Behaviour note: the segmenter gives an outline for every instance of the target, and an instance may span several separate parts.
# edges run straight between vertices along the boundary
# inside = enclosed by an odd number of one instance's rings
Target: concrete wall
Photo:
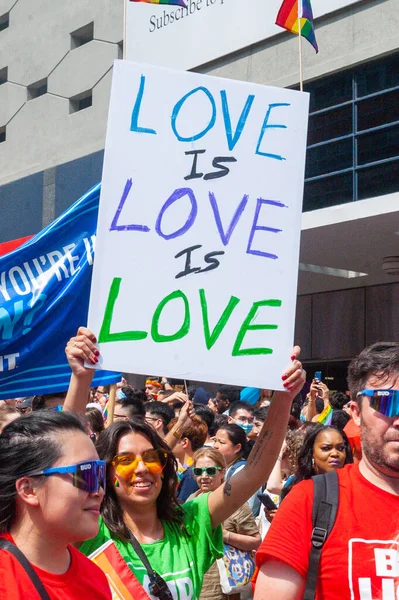
[[[8,81],[0,86],[0,129],[6,125],[6,141],[0,144],[0,185],[55,166],[103,149],[104,145],[113,59],[120,57],[123,34],[123,0],[0,0],[0,17],[9,11],[9,27],[0,32],[0,71],[8,66]],[[94,22],[94,40],[73,49],[70,33]],[[92,106],[78,112],[70,112],[70,99],[92,90]],[[30,100],[28,87],[47,79],[48,93]]]

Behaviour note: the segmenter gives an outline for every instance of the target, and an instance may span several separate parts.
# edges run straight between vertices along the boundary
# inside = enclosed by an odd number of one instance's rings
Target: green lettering
[[[135,341],[145,339],[148,335],[148,333],[144,331],[127,331],[114,333],[110,333],[111,325],[115,303],[118,297],[122,278],[114,278],[111,285],[103,320],[98,340],[99,343],[115,342],[120,341]]]
[[[207,303],[204,289],[200,289],[199,292],[203,321],[205,342],[207,349],[210,350],[218,339],[234,309],[240,301],[237,297],[231,296],[228,304],[212,332],[210,332],[209,324]]]
[[[156,309],[153,316],[151,328],[151,335],[153,340],[158,343],[175,341],[184,337],[189,332],[190,326],[190,311],[188,299],[182,291],[176,290],[163,299],[159,304]],[[184,321],[180,329],[175,333],[171,335],[163,335],[159,333],[159,322],[162,311],[166,304],[177,298],[181,298],[184,303],[185,314]]]
[[[265,354],[272,354],[273,350],[270,348],[266,348],[262,347],[256,348],[240,349],[247,331],[260,330],[274,330],[278,328],[278,325],[272,324],[257,324],[251,325],[252,320],[254,319],[259,308],[264,306],[275,307],[281,307],[281,300],[275,299],[254,302],[238,333],[232,352],[232,356],[260,355]]]

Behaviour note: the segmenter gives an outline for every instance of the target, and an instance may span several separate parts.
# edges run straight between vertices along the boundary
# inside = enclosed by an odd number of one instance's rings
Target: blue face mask
[[[235,423],[241,427],[244,431],[247,436],[250,432],[251,432],[253,428],[253,424],[251,423],[242,423],[238,421],[235,421]]]
[[[306,418],[305,414],[300,413],[302,414],[300,414],[300,419],[302,422],[306,422]]]

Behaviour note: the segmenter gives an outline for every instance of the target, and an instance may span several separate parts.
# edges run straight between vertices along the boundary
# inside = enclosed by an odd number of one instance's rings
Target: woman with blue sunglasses
[[[105,491],[105,463],[99,460],[96,450],[79,419],[71,413],[58,413],[51,411],[39,411],[21,417],[6,427],[0,437],[0,599],[5,600],[33,599],[70,600],[80,598],[87,600],[111,600],[111,593],[107,580],[99,568],[70,545],[76,541],[93,537],[97,533],[100,507]]]

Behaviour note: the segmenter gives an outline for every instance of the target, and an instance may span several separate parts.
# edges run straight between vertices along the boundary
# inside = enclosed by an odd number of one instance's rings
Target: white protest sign
[[[187,8],[126,0],[126,56],[128,60],[141,61],[151,64],[189,70],[266,39],[283,34],[285,30],[275,24],[276,17],[283,0],[185,0]],[[311,0],[314,18],[337,11],[360,0]],[[324,45],[320,37],[319,46],[321,53]],[[317,39],[317,21],[315,25]]]
[[[165,374],[171,377],[281,389],[281,375],[289,360],[293,339],[309,94],[116,60],[113,75],[88,325],[98,337],[102,368],[145,374]]]

